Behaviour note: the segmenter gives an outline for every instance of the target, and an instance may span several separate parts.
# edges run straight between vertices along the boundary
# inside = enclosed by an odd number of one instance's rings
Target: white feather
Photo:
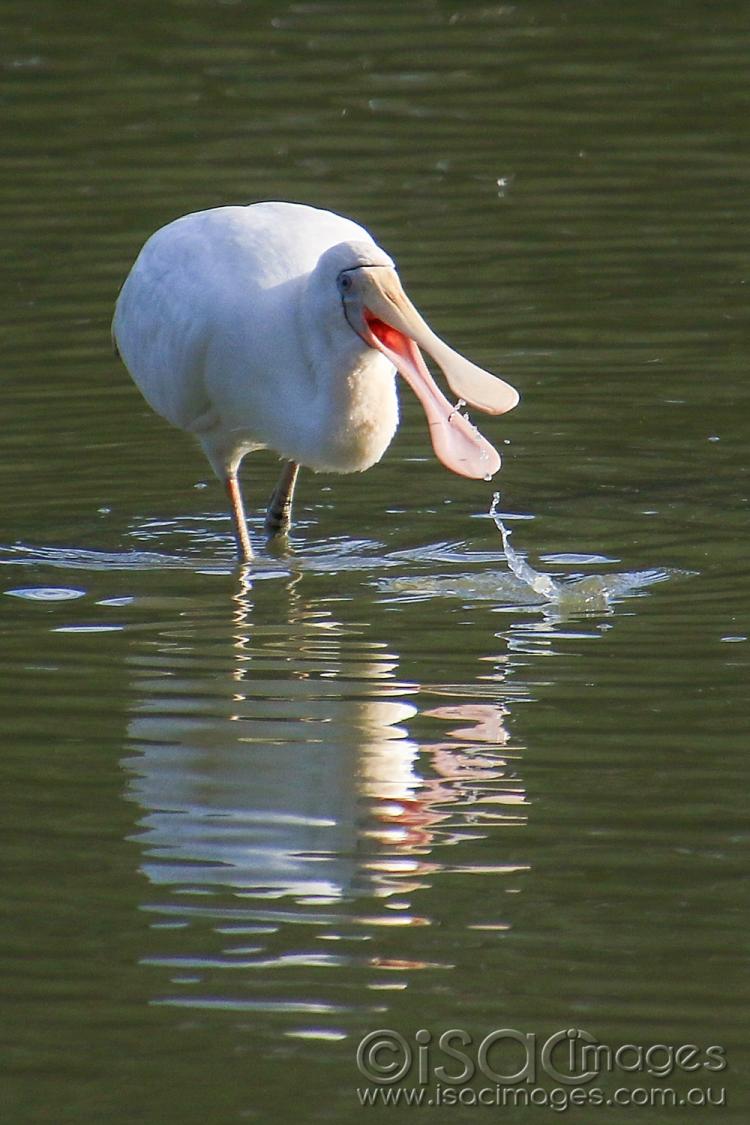
[[[292,203],[271,202],[242,207],[225,207],[184,216],[155,233],[143,247],[118,297],[112,332],[121,357],[149,404],[172,424],[197,435],[219,477],[234,471],[245,452],[265,447],[317,471],[351,472],[367,469],[382,457],[399,423],[394,366],[379,352],[366,346],[347,324],[335,283],[339,271],[366,259],[369,264],[394,265],[362,226],[330,212]]]

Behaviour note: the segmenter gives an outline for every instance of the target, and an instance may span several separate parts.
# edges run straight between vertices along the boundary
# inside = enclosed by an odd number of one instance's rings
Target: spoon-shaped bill
[[[398,330],[430,354],[442,370],[452,391],[466,402],[483,411],[492,414],[501,414],[514,408],[519,400],[518,392],[510,384],[479,367],[458,353],[438,337],[429,327],[403,291],[395,271],[381,268],[367,271],[367,288],[363,294],[365,319],[369,321],[368,312],[373,317]]]
[[[386,355],[408,383],[421,402],[427,418],[432,445],[437,456],[447,468],[459,475],[475,479],[489,479],[501,466],[501,457],[495,449],[457,408],[451,405],[434,382],[415,342],[406,334],[376,318],[368,318],[368,326],[378,349]]]

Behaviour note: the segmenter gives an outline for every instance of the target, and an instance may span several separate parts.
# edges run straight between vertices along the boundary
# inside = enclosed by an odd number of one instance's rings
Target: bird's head
[[[432,331],[404,292],[393,262],[375,245],[348,243],[333,248],[336,284],[347,323],[366,345],[383,353],[409,384],[421,402],[427,416],[434,451],[444,464],[458,474],[474,478],[489,478],[500,466],[500,456],[456,408],[450,405],[434,382],[421,355],[420,346],[429,353],[442,370],[451,389],[460,400],[490,414],[501,414],[515,407],[519,400],[518,392],[509,384],[477,366],[456,352]]]

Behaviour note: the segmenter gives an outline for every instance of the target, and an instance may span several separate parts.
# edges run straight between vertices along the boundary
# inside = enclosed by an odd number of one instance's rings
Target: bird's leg
[[[241,492],[236,472],[230,472],[225,479],[226,490],[230,501],[235,530],[238,553],[242,562],[250,561],[253,557],[253,552],[248,531]]]
[[[291,513],[294,491],[299,471],[299,465],[293,461],[287,461],[284,465],[278,482],[269,503],[266,516],[265,525],[268,534],[272,535],[288,528],[291,518]]]

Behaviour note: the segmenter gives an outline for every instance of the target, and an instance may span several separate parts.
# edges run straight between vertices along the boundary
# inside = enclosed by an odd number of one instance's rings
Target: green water
[[[2,1120],[14,1123],[350,1122],[359,1111],[356,1046],[369,1031],[392,1028],[430,1068],[461,1069],[437,1044],[446,1028],[464,1029],[476,1045],[496,1028],[545,1038],[572,1027],[607,1045],[722,1046],[727,1068],[603,1074],[579,1087],[726,1090],[726,1107],[571,1107],[567,1120],[745,1122],[748,1113],[746,952],[748,615],[748,317],[750,22],[741,4],[662,3],[226,3],[191,0],[123,5],[6,1],[0,14],[2,451],[0,459],[0,714],[3,814]],[[250,572],[236,571],[223,493],[192,443],[151,414],[110,352],[109,321],[116,292],[145,237],[186,210],[266,198],[296,199],[340,211],[365,224],[396,259],[407,290],[441,336],[521,389],[519,409],[480,425],[505,456],[493,485],[454,478],[433,459],[421,410],[404,390],[401,430],[382,463],[360,478],[302,477],[290,550],[263,549]],[[555,580],[658,572],[663,582],[627,587],[592,609],[536,599],[509,573],[489,507],[496,486],[515,550]],[[368,1109],[371,1120],[555,1120],[543,1105]],[[270,454],[248,457],[243,477],[256,541],[277,468]],[[491,1055],[505,1075],[520,1067],[518,1043]],[[465,1089],[497,1086],[480,1073]],[[416,1062],[402,1087],[420,1087]]]

